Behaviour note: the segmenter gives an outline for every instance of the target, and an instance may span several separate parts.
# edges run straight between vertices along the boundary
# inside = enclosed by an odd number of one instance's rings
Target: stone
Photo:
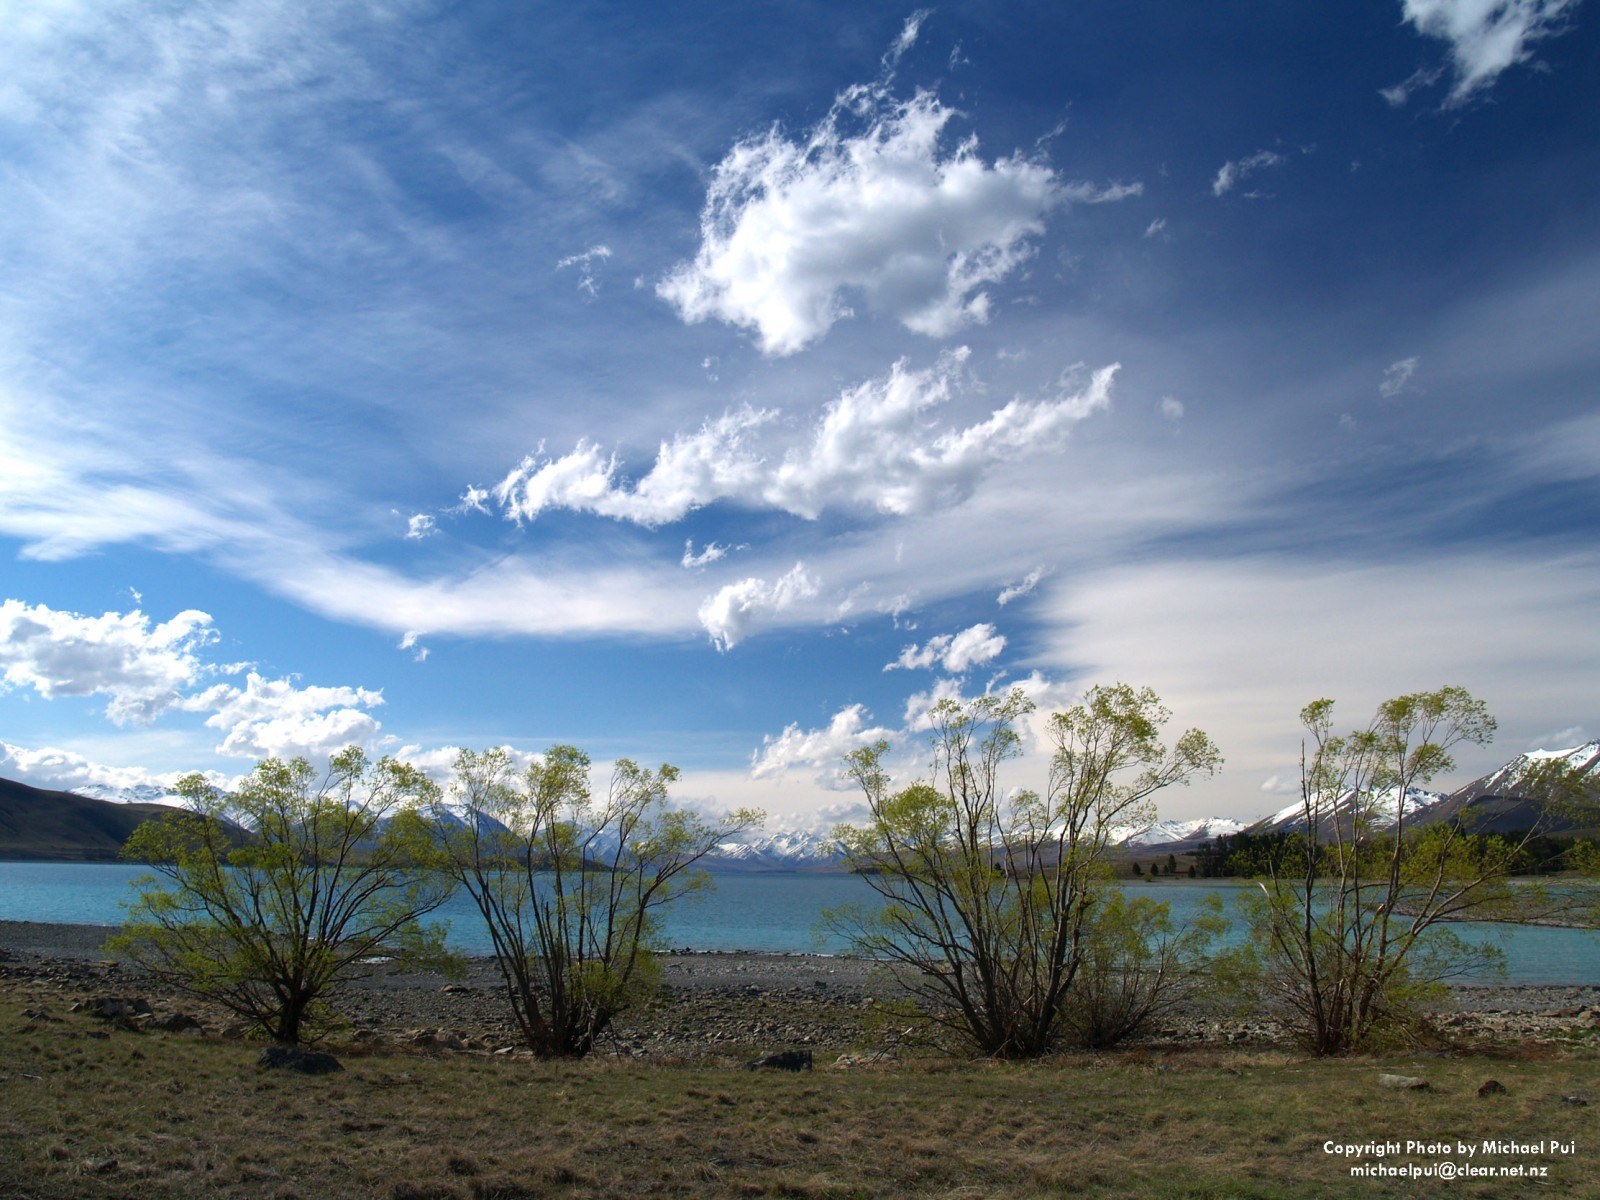
[[[329,1074],[343,1069],[342,1064],[332,1055],[324,1052],[308,1051],[296,1047],[277,1045],[265,1047],[258,1059],[258,1066],[267,1069],[284,1069],[311,1075]]]
[[[1430,1085],[1426,1080],[1419,1078],[1386,1073],[1381,1073],[1378,1078],[1379,1084],[1384,1087],[1399,1090],[1427,1090]]]
[[[1508,1093],[1508,1089],[1497,1080],[1491,1079],[1480,1086],[1477,1092],[1479,1097],[1487,1097],[1493,1095],[1503,1095]]]

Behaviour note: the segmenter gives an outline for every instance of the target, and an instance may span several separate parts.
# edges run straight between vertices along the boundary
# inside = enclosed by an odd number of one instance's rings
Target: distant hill
[[[115,861],[124,842],[139,825],[150,818],[174,811],[171,806],[149,802],[120,803],[36,787],[0,778],[0,860],[79,861]]]

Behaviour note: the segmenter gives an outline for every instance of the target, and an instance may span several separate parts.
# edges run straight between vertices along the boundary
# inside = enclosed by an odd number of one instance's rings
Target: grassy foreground
[[[1311,1061],[1288,1053],[1215,1048],[1169,1053],[1135,1050],[1022,1065],[933,1062],[805,1073],[751,1072],[732,1064],[647,1065],[607,1057],[570,1065],[468,1055],[430,1055],[336,1047],[347,1069],[321,1078],[260,1070],[257,1045],[118,1029],[81,1014],[31,1009],[0,998],[0,1195],[15,1197],[382,1197],[394,1200],[601,1196],[1014,1197],[1073,1195],[1203,1197],[1600,1195],[1600,1055],[1592,1044],[1449,1056]],[[1352,1163],[1429,1166],[1442,1161],[1548,1171],[1546,1179],[1351,1178]],[[1347,1157],[1324,1152],[1327,1142],[1449,1141],[1452,1151]],[[1378,1085],[1380,1071],[1422,1076],[1428,1091],[1395,1091]],[[1544,1144],[1539,1150],[1490,1154],[1483,1140]],[[1492,1077],[1507,1091],[1480,1098],[1478,1087]],[[1457,1141],[1478,1147],[1473,1160],[1454,1150]],[[1576,1093],[1590,1098],[1592,1108],[1564,1101]]]

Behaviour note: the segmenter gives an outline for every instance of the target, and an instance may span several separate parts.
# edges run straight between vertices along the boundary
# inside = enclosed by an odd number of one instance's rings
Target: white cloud
[[[1135,193],[1136,185],[1063,188],[1052,168],[1015,156],[985,164],[972,137],[942,150],[941,135],[955,113],[927,91],[897,103],[882,84],[856,86],[841,94],[819,125],[792,141],[777,128],[737,144],[714,169],[701,219],[701,246],[693,261],[679,264],[656,288],[689,323],[715,318],[753,331],[766,354],[790,355],[822,337],[836,321],[854,315],[844,293],[858,292],[871,310],[887,314],[915,332],[940,338],[989,317],[991,298],[982,288],[1000,281],[1031,256],[1049,210],[1072,199],[1108,200]]]
[[[1448,101],[1458,105],[1480,89],[1490,86],[1502,71],[1531,58],[1530,42],[1564,33],[1569,26],[1568,19],[1578,0],[1402,0],[1403,18],[1421,34],[1448,42],[1456,79]]]
[[[1045,568],[1039,567],[1030,572],[1019,582],[1007,585],[997,596],[996,601],[999,606],[1004,607],[1012,601],[1026,596],[1033,592],[1046,573]]]
[[[1573,725],[1568,727],[1539,734],[1528,740],[1524,748],[1528,752],[1543,750],[1559,750],[1572,748],[1585,744],[1591,739],[1587,738],[1585,725]]]
[[[1420,358],[1412,356],[1393,363],[1387,368],[1379,385],[1380,395],[1386,399],[1394,399],[1411,389],[1409,385],[1420,364]]]
[[[753,576],[725,586],[704,601],[698,611],[699,620],[719,650],[727,651],[748,635],[761,621],[764,614],[781,612],[804,600],[816,597],[819,584],[807,574],[803,563],[797,563],[790,571],[772,583]]]
[[[0,776],[42,788],[93,793],[131,789],[156,788],[166,792],[176,783],[179,773],[156,774],[139,768],[106,766],[70,750],[48,747],[33,749],[0,742]]]
[[[563,258],[556,265],[557,272],[568,268],[576,268],[578,273],[578,289],[583,292],[591,299],[597,297],[599,288],[596,273],[596,265],[612,257],[612,252],[608,246],[602,244],[592,247],[584,253]]]
[[[764,737],[762,748],[752,755],[751,777],[758,779],[780,777],[790,770],[802,768],[817,772],[817,782],[826,788],[843,788],[852,786],[845,771],[844,758],[849,751],[895,736],[891,730],[868,725],[869,714],[864,705],[855,704],[838,711],[824,728],[803,731],[798,723],[788,725],[780,735]]]
[[[489,511],[487,502],[490,498],[490,491],[470,484],[463,493],[458,504],[452,511],[459,513],[471,511],[487,514]]]
[[[1185,413],[1185,407],[1182,402],[1171,396],[1166,396],[1161,399],[1158,405],[1158,411],[1163,418],[1174,423],[1181,421]]]
[[[697,432],[661,443],[654,466],[635,485],[625,486],[617,460],[586,439],[561,459],[529,455],[495,487],[495,495],[511,517],[530,520],[549,508],[583,511],[652,526],[679,520],[695,509],[720,500],[776,509],[813,520],[827,508],[866,508],[893,515],[919,514],[965,500],[993,465],[1057,448],[1071,426],[1109,405],[1117,364],[1098,369],[1084,382],[1075,371],[1065,372],[1052,394],[1033,400],[1017,397],[980,422],[961,429],[930,420],[930,413],[960,394],[969,353],[965,347],[942,354],[934,366],[919,372],[900,359],[887,375],[844,390],[825,410],[806,441],[782,451],[778,444],[759,444],[755,434],[778,426],[777,412],[740,409],[705,423]]]
[[[147,724],[180,702],[181,693],[207,672],[196,652],[216,639],[209,614],[189,609],[154,627],[143,612],[111,613],[90,617],[9,599],[0,604],[0,682],[7,688],[30,687],[43,697],[108,695],[107,716],[117,724]]]
[[[215,748],[219,754],[241,757],[293,757],[324,758],[353,743],[371,748],[381,727],[378,721],[362,710],[383,704],[382,692],[356,687],[299,687],[289,679],[268,680],[251,671],[243,689],[222,683],[185,699],[180,706],[187,711],[209,712],[205,725],[226,732],[223,741]]]
[[[1219,170],[1212,184],[1213,195],[1220,197],[1232,190],[1248,176],[1262,169],[1278,166],[1287,160],[1281,155],[1269,150],[1263,150],[1242,160],[1226,162]]]
[[[975,666],[990,662],[1002,653],[1007,639],[998,633],[994,625],[985,623],[972,626],[953,635],[939,635],[920,646],[914,644],[905,647],[896,661],[886,665],[883,670],[908,669],[932,669],[936,667],[952,675],[961,675]]]
[[[412,651],[413,660],[420,663],[427,661],[431,651],[425,646],[419,645],[420,631],[411,630],[404,633],[396,648],[405,651]]]
[[[1399,694],[1458,683],[1484,699],[1501,720],[1501,740],[1518,747],[1540,732],[1591,720],[1595,707],[1594,679],[1600,672],[1600,560],[1483,554],[1376,564],[1249,559],[1213,562],[1169,562],[1104,571],[1059,588],[1047,665],[1085,677],[1152,686],[1184,724],[1200,724],[1212,735],[1228,761],[1221,776],[1184,794],[1190,815],[1260,816],[1246,798],[1256,779],[1275,774],[1292,779],[1302,732],[1296,716],[1306,703],[1323,695],[1338,700],[1338,727],[1362,724],[1381,700]],[[1490,769],[1510,755],[1493,746],[1459,752],[1458,784]]]
[[[686,569],[699,569],[724,558],[730,551],[730,547],[714,542],[709,543],[699,552],[695,552],[693,539],[686,539],[683,553],[679,564]]]
[[[1379,93],[1390,106],[1398,108],[1404,106],[1415,92],[1432,86],[1443,74],[1442,69],[1431,69],[1421,68],[1401,83],[1387,88],[1380,89]]]
[[[452,745],[427,748],[412,743],[391,752],[393,758],[416,767],[442,786],[448,785],[454,777],[455,762],[463,747]],[[496,747],[507,755],[514,770],[523,771],[535,763],[543,761],[543,754],[523,751],[508,745]]]
[[[436,520],[431,514],[419,513],[411,516],[408,520],[408,528],[405,537],[409,540],[421,540],[437,531]]]
[[[1143,237],[1147,239],[1155,238],[1162,235],[1167,228],[1168,222],[1165,217],[1153,219],[1144,232]]]

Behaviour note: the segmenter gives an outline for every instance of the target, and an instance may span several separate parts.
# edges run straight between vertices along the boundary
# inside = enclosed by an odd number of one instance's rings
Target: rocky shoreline
[[[794,1048],[843,1057],[874,1051],[893,1041],[893,1029],[867,1032],[875,1008],[895,990],[874,962],[850,957],[678,951],[662,956],[664,990],[658,1002],[624,1021],[607,1047],[613,1054],[659,1060],[741,1058]],[[334,1039],[349,1044],[396,1044],[437,1051],[517,1053],[515,1033],[493,959],[473,959],[462,981],[377,963],[341,991],[336,1006],[350,1025]],[[107,958],[102,945],[111,930],[101,927],[0,921],[0,988],[36,1004],[68,1006],[111,996],[143,1000],[150,1010],[134,1018],[154,1022],[178,1014],[195,1020],[204,1033],[240,1034],[230,1015],[169,991],[142,971]],[[1445,1038],[1567,1042],[1600,1037],[1600,986],[1478,985],[1452,988],[1450,1007],[1435,1014],[1435,1025]],[[1163,1019],[1141,1040],[1149,1045],[1284,1043],[1283,1031],[1269,1015],[1242,1015],[1196,1003]]]

